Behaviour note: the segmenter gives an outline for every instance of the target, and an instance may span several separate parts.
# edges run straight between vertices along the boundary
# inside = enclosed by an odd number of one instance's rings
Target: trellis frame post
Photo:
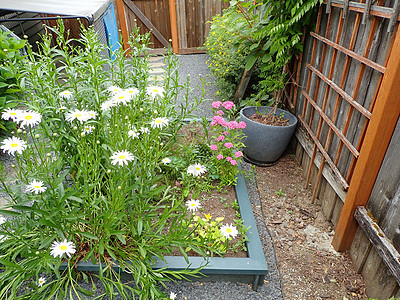
[[[391,53],[386,68],[366,134],[348,191],[347,195],[336,229],[332,244],[337,251],[344,251],[349,249],[356,233],[358,226],[353,214],[358,206],[366,206],[388,146],[400,114],[400,85],[398,81],[400,77],[400,34],[397,29]]]

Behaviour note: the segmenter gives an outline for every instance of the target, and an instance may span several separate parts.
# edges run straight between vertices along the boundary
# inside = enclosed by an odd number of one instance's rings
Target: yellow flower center
[[[41,187],[37,185],[33,187],[37,188],[35,189],[39,189]]]
[[[122,154],[120,157],[119,155],[119,159],[121,159],[121,160],[125,158],[124,154],[123,156]]]
[[[16,113],[15,112],[11,112],[10,115],[16,115]]]
[[[229,228],[227,228],[226,231],[227,233],[231,233],[233,231]]]
[[[12,145],[11,143],[11,147],[17,147],[19,145],[17,143],[13,143]]]
[[[197,204],[193,203],[190,205],[194,207],[194,206]]]
[[[158,92],[160,91],[157,89],[153,89],[153,91],[157,93]]]
[[[28,115],[29,116],[25,116],[26,121],[27,120],[31,120],[32,118],[32,116]]]
[[[63,245],[61,247],[60,245],[60,250],[65,251],[67,248],[67,246]]]
[[[196,171],[199,171],[201,169],[198,167],[196,167]]]
[[[119,99],[124,99],[124,96],[119,96]]]
[[[159,120],[156,120],[156,123],[161,123],[163,121]]]

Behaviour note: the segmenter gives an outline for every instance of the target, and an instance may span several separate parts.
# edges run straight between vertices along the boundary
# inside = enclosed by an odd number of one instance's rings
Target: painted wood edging
[[[222,257],[213,257],[209,258],[195,257],[188,257],[189,265],[185,260],[183,256],[164,256],[165,262],[159,259],[155,265],[155,269],[164,268],[171,270],[195,269],[204,266],[200,273],[207,275],[245,275],[253,277],[264,276],[268,273],[268,267],[266,263],[262,244],[260,240],[247,189],[243,175],[239,174],[235,188],[241,216],[245,227],[250,227],[247,232],[247,236],[249,240],[246,244],[248,252],[248,258]]]
[[[195,275],[200,275],[201,280],[226,281],[240,282],[253,284],[253,290],[257,290],[258,286],[263,284],[264,278],[268,273],[268,267],[266,262],[262,244],[259,235],[245,181],[244,177],[241,173],[238,177],[235,189],[241,215],[245,228],[250,227],[247,233],[248,240],[246,243],[248,254],[248,258],[222,257],[212,257],[208,258],[198,257],[188,257],[189,265],[183,256],[165,256],[163,261],[154,257],[157,262],[154,266],[155,270],[165,268],[169,270],[183,270],[187,269],[191,270],[203,267],[200,274]],[[79,262],[77,268],[79,271],[98,272],[99,268],[98,264],[93,264],[90,262]],[[66,263],[63,263],[59,270],[66,269]],[[199,277],[190,277],[188,279],[195,279]],[[206,276],[202,278],[201,274]]]

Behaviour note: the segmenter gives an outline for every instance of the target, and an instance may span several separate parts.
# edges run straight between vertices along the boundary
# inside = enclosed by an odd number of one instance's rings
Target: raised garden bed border
[[[253,284],[253,290],[257,290],[259,286],[263,284],[264,278],[268,273],[268,268],[254,217],[250,200],[244,177],[241,173],[238,177],[235,189],[241,216],[245,227],[250,227],[247,233],[248,241],[246,242],[248,257],[244,258],[226,257],[211,257],[207,258],[199,257],[188,257],[189,265],[183,256],[165,256],[163,261],[158,259],[154,267],[156,269],[166,268],[172,270],[196,269],[202,266],[201,274],[206,275],[200,280],[225,281],[232,281]],[[90,262],[80,262],[77,267],[79,271],[98,272],[98,265],[94,265]],[[188,278],[192,280],[197,278]]]

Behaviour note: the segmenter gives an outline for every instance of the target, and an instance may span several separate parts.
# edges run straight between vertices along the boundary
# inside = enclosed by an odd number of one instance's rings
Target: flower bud
[[[48,153],[46,154],[48,158],[49,157],[51,156],[51,153]]]
[[[85,132],[82,132],[81,135],[81,137],[84,137],[86,135]]]
[[[121,190],[123,188],[120,186],[118,186],[118,190]]]
[[[98,140],[97,139],[96,144],[100,144],[100,141]]]
[[[36,133],[35,138],[39,139],[37,138],[40,138],[40,136],[41,135],[37,134]]]
[[[18,129],[17,132],[18,133],[22,133],[24,131],[22,129]]]
[[[21,133],[26,134],[27,134],[27,131],[25,130]]]
[[[107,171],[107,174],[110,174],[112,172],[109,168]]]
[[[14,168],[17,166],[14,164],[12,164],[11,167]]]
[[[76,126],[73,127],[74,130],[78,130],[78,127]]]

